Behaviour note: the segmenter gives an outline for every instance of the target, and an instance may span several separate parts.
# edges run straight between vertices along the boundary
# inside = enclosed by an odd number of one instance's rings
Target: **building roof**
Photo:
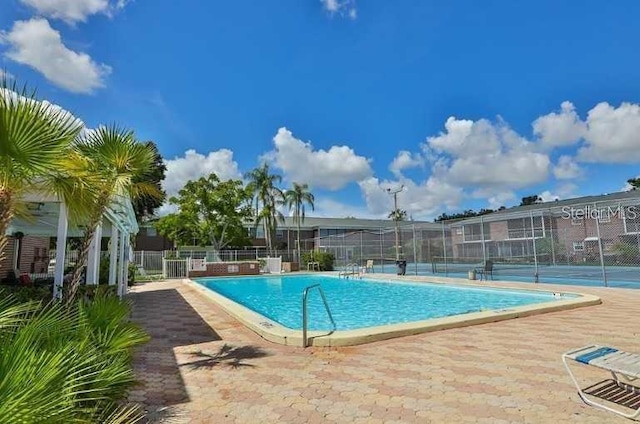
[[[345,218],[307,217],[301,223],[301,229],[309,230],[312,229],[370,229],[389,228],[394,226],[394,221],[387,219],[367,219]],[[436,224],[432,222],[422,221],[404,221],[399,224],[404,226],[413,224],[421,228],[427,228],[440,229],[442,224]],[[278,223],[278,228],[283,229],[296,229],[297,225],[294,221],[294,217],[285,217],[284,224]]]
[[[601,207],[615,205],[627,206],[640,204],[640,191],[627,191],[608,194],[586,196],[554,201],[538,203],[530,205],[513,207],[480,216],[463,219],[448,223],[453,226],[457,226],[485,221],[494,221],[522,217],[526,217],[531,215],[538,216],[544,212],[552,211],[557,213],[561,213],[563,208],[589,205],[592,206],[596,205]]]
[[[301,225],[301,230],[330,229],[365,229],[376,230],[380,228],[390,228],[394,226],[394,221],[387,219],[372,219],[340,218],[314,217],[306,216]],[[418,228],[425,229],[441,229],[442,224],[425,221],[401,221],[400,226],[414,225]],[[284,223],[278,222],[278,229],[298,229],[293,217],[286,216]],[[147,227],[153,224],[158,218],[154,218],[142,223],[141,226]],[[244,225],[249,226],[253,225],[253,221],[249,221]]]
[[[27,235],[50,237],[56,237],[60,207],[60,199],[54,195],[35,193],[28,193],[22,199],[25,203],[30,215],[28,218],[14,217],[7,228],[6,234],[10,235],[20,231]],[[139,230],[132,204],[129,198],[113,200],[105,212],[103,222],[103,236],[108,238],[111,234],[112,223],[118,228],[132,234],[136,234]],[[84,230],[69,221],[68,232],[68,237],[77,237],[84,235]]]

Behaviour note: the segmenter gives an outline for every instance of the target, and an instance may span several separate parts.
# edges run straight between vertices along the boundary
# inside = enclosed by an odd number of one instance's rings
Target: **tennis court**
[[[553,265],[542,262],[537,265],[538,282],[545,283],[587,286],[604,286],[604,277],[602,268],[598,265]],[[483,260],[473,262],[467,260],[463,262],[446,262],[440,261],[429,263],[407,263],[406,273],[414,275],[441,275],[445,277],[468,278],[468,271],[478,268],[482,268]],[[527,283],[535,283],[536,263],[507,263],[495,262],[493,266],[493,279],[499,281],[515,281]],[[605,270],[607,286],[612,287],[640,289],[640,266],[617,266],[607,265]],[[376,264],[373,272],[395,273],[397,268],[394,263],[389,262],[384,264]]]

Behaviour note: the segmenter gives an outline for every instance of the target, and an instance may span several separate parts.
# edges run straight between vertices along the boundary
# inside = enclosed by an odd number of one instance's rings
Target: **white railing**
[[[168,279],[179,279],[188,277],[189,259],[162,259],[162,270],[163,278]]]
[[[282,259],[279,257],[275,258],[269,257],[267,258],[262,258],[265,262],[264,271],[266,273],[277,274],[281,273],[282,265]]]

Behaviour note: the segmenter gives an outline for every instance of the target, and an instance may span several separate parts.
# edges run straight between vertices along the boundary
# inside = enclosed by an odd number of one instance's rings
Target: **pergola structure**
[[[102,224],[98,227],[90,247],[86,272],[86,284],[97,285],[99,281],[99,274],[101,255],[101,242],[103,237],[109,238],[109,274],[108,281],[109,285],[118,285],[117,291],[119,296],[126,294],[128,277],[128,264],[131,259],[130,236],[138,233],[138,225],[130,199],[122,198],[112,202],[103,216]],[[82,237],[84,232],[82,228],[70,222],[66,205],[58,197],[51,195],[31,194],[22,198],[26,203],[32,217],[28,219],[22,218],[13,218],[7,230],[7,235],[11,236],[17,233],[34,236],[45,237],[56,237],[56,248],[53,297],[61,298],[64,281],[64,274],[66,251],[67,237]]]

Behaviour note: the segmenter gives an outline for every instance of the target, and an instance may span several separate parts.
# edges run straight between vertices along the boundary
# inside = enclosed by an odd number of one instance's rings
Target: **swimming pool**
[[[195,285],[225,310],[263,337],[276,343],[299,345],[302,341],[302,294],[305,288],[319,283],[325,293],[337,327],[334,333],[318,291],[311,290],[308,300],[308,325],[314,345],[323,346],[351,345],[405,335],[483,323],[600,303],[600,299],[595,296],[571,293],[553,293],[549,291],[495,288],[475,285],[443,283],[424,277],[375,277],[363,279],[340,279],[334,275],[314,274],[248,277],[227,278],[223,277],[195,279]]]

